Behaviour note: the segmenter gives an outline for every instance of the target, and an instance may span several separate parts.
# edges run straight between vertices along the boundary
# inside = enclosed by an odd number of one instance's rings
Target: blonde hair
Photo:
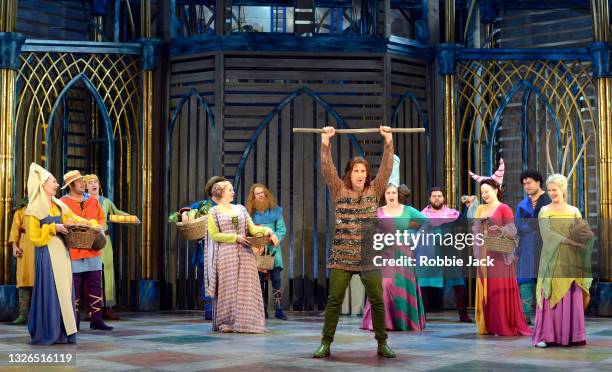
[[[552,183],[556,185],[562,192],[565,200],[567,201],[567,193],[568,181],[566,177],[560,174],[555,173],[549,176],[546,181],[546,186],[550,183]]]

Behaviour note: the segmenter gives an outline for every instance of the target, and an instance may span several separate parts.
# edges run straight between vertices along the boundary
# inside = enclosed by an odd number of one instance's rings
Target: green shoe
[[[322,343],[316,351],[314,352],[313,357],[314,358],[324,358],[330,356],[330,345]]]
[[[28,316],[23,314],[21,314],[11,323],[14,325],[24,325],[28,323]]]
[[[378,355],[387,358],[394,358],[397,356],[396,355],[389,347],[386,343],[382,344],[379,344],[377,352]]]

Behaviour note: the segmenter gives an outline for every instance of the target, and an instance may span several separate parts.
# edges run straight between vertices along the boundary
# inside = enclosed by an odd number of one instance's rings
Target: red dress
[[[493,261],[493,266],[478,267],[476,302],[476,321],[479,334],[493,334],[501,336],[529,336],[531,332],[522,309],[522,305],[516,275],[515,263],[508,254],[491,251],[485,245],[476,248],[480,250],[478,255],[482,258],[490,257]],[[514,218],[512,209],[508,205],[501,203],[491,217],[490,226],[496,225],[502,227],[507,235],[515,235]],[[477,218],[483,217],[485,205],[481,205],[477,211]],[[475,232],[483,233],[478,226]]]

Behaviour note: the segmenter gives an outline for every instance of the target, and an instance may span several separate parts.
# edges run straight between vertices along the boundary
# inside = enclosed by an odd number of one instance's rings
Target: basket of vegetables
[[[183,236],[185,240],[199,240],[205,238],[207,233],[207,229],[208,211],[212,206],[208,200],[203,202],[198,209],[192,209],[187,212],[189,218],[189,222],[181,222],[181,214],[178,212],[173,213],[169,216],[168,223],[175,223],[177,228]]]

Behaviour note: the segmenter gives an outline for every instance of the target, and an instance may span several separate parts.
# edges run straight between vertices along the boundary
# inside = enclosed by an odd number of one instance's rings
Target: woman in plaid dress
[[[262,333],[266,331],[262,295],[255,256],[246,239],[246,235],[269,234],[275,243],[277,240],[271,229],[254,225],[244,206],[231,204],[234,198],[234,191],[230,182],[224,181],[213,185],[212,195],[220,199],[220,203],[211,209],[208,216],[208,232],[212,242],[212,271],[210,275],[210,285],[207,289],[208,295],[214,298],[213,313],[213,330],[223,332],[254,333]]]

